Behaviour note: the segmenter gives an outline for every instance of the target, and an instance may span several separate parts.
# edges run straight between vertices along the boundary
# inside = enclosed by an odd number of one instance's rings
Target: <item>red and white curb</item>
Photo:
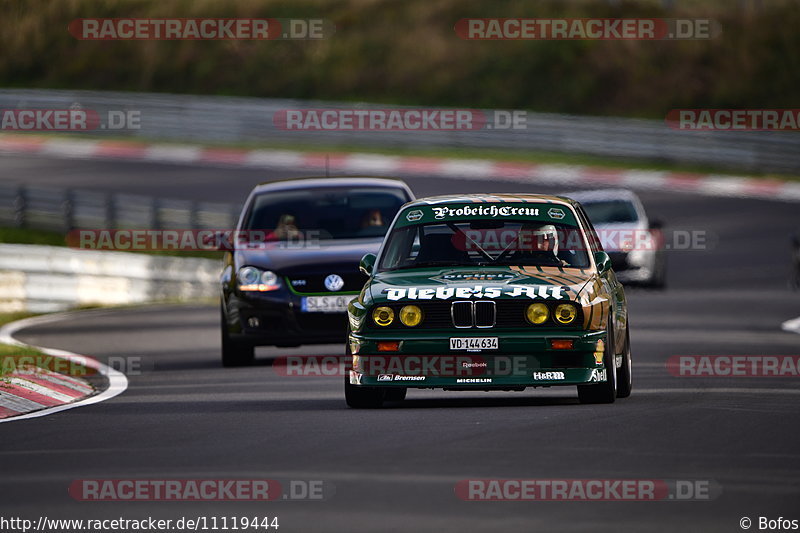
[[[148,161],[181,164],[201,164],[256,168],[323,171],[327,168],[334,172],[391,175],[418,175],[456,179],[499,180],[507,182],[553,184],[565,186],[610,186],[678,192],[730,197],[757,198],[794,202],[800,201],[800,182],[715,174],[702,174],[644,170],[628,170],[577,165],[537,164],[479,159],[457,159],[383,155],[360,153],[318,153],[283,150],[242,149],[188,145],[144,144],[133,141],[70,139],[4,133],[0,138],[0,153],[35,154],[58,157]]]
[[[98,403],[114,397],[126,390],[128,381],[124,374],[95,360],[67,351],[35,346],[31,346],[48,355],[73,361],[77,364],[93,369],[108,378],[108,388],[92,396],[94,389],[85,381],[66,375],[38,368],[35,373],[25,372],[9,374],[0,386],[0,423],[40,417],[69,409]],[[62,313],[29,318],[9,323],[0,328],[0,343],[22,346],[30,346],[13,338],[13,334],[20,329],[54,322],[63,318],[67,314]]]

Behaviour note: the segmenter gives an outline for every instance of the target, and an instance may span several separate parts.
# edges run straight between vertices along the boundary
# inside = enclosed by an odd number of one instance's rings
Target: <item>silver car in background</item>
[[[666,258],[660,222],[649,219],[641,201],[635,193],[626,189],[603,189],[569,193],[565,194],[582,204],[597,232],[604,249],[611,258],[614,271],[621,282],[630,285],[640,285],[660,289],[666,287]]]

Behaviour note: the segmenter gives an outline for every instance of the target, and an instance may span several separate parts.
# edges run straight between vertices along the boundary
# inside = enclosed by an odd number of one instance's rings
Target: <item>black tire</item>
[[[586,404],[613,403],[616,398],[616,368],[614,356],[615,351],[614,347],[613,328],[609,320],[605,344],[604,367],[606,369],[607,381],[595,384],[578,385],[578,394],[580,403]]]
[[[222,343],[221,356],[223,367],[232,367],[247,366],[252,364],[254,360],[254,346],[247,344],[236,342],[230,338],[228,331],[223,309],[220,310],[221,318],[221,345]]]
[[[617,380],[617,398],[626,398],[630,396],[632,389],[631,360],[631,355],[629,331],[628,325],[626,323],[625,344],[625,348],[623,354],[622,366],[618,369],[616,378]]]
[[[374,387],[366,387],[351,385],[349,376],[345,376],[345,397],[347,405],[352,408],[361,409],[373,409],[380,408],[384,400],[384,390]]]
[[[389,388],[385,389],[385,401],[392,402],[399,402],[403,401],[406,397],[407,393],[407,387],[403,387],[401,388]]]
[[[345,401],[350,408],[363,409],[376,409],[381,407],[385,397],[385,393],[383,389],[374,387],[366,387],[351,385],[349,375],[344,375]],[[352,356],[349,341],[349,329],[348,332],[348,341],[345,348],[346,356]]]
[[[657,254],[653,274],[648,283],[649,287],[656,290],[662,290],[666,289],[666,258],[662,251],[661,253]]]

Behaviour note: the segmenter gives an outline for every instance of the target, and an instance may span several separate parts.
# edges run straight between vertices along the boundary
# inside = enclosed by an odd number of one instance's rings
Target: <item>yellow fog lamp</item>
[[[541,324],[545,322],[549,317],[549,309],[545,304],[541,303],[535,303],[528,306],[526,310],[526,317],[529,322],[533,324]]]
[[[555,317],[558,322],[562,324],[568,324],[572,323],[575,319],[577,315],[577,310],[575,306],[571,304],[561,304],[556,307],[555,312]]]
[[[405,305],[400,311],[400,319],[403,324],[409,327],[413,327],[418,325],[422,321],[423,317],[422,310],[418,306],[412,305]]]
[[[393,322],[394,318],[394,311],[388,307],[383,306],[375,309],[372,314],[373,319],[376,324],[380,326],[389,326]]]

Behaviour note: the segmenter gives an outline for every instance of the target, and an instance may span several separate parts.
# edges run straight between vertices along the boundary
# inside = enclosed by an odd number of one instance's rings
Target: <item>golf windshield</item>
[[[403,191],[399,189],[359,187],[355,188],[315,188],[266,193],[256,196],[246,218],[243,230],[264,231],[266,241],[288,241],[306,239],[328,240],[333,239],[373,238],[383,236],[398,210],[407,200]]]

